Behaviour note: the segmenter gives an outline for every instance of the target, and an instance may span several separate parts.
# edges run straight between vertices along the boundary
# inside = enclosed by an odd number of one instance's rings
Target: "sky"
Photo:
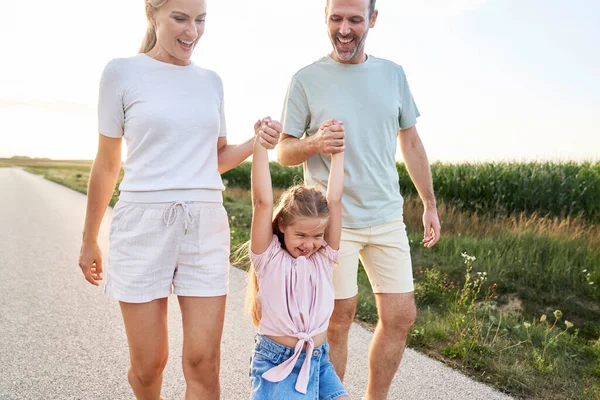
[[[571,160],[600,160],[600,0],[377,0],[379,16],[375,27],[369,31],[366,53],[402,64],[421,114],[417,127],[430,161],[453,162]],[[0,17],[0,47],[4,53],[0,65],[0,158],[21,155],[59,159],[94,159],[98,139],[96,110],[99,79],[105,64],[113,58],[136,55],[146,27],[143,0],[64,1],[14,0],[3,5]],[[324,18],[325,0],[256,0],[207,0],[207,28],[191,59],[198,65],[214,70],[223,78],[229,143],[237,143],[251,136],[253,121],[266,115],[280,119],[284,96],[292,74],[331,51]]]

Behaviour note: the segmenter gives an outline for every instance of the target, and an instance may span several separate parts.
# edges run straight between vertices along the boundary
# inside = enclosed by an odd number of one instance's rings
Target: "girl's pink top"
[[[267,250],[261,254],[255,254],[250,251],[250,256],[256,272],[259,287],[258,298],[260,306],[261,320],[258,334],[274,336],[290,336],[298,338],[293,357],[264,373],[262,377],[271,382],[280,382],[290,374],[306,343],[306,356],[295,386],[299,392],[306,393],[310,370],[310,362],[314,348],[313,336],[326,332],[334,306],[334,291],[332,277],[334,263],[338,255],[338,251],[331,248],[324,241],[322,247],[308,258],[302,256],[294,258],[282,248],[277,236],[273,234],[273,238]]]

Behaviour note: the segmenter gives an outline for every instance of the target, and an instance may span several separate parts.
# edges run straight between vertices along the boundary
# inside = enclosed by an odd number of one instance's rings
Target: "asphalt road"
[[[0,168],[0,399],[134,399],[126,378],[128,362],[127,343],[118,305],[114,300],[104,295],[101,288],[92,287],[82,277],[77,262],[86,203],[84,195],[16,168]],[[406,353],[389,395],[389,399],[508,399],[508,397],[410,349]],[[247,399],[249,391],[248,368],[255,330],[242,312],[247,274],[232,267],[231,280],[222,345],[222,398],[228,400]],[[185,384],[181,369],[182,334],[179,308],[173,295],[169,301],[170,358],[165,371],[163,396],[168,400],[184,398]],[[366,386],[368,346],[372,333],[355,324],[351,332],[351,349],[346,384],[352,399],[360,399]],[[100,233],[100,245],[106,256],[108,249],[108,230],[111,213],[108,209]]]

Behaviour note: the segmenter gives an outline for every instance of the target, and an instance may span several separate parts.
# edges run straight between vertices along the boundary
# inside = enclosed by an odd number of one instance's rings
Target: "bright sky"
[[[528,160],[600,160],[600,1],[589,0],[378,0],[379,20],[368,36],[366,53],[402,64],[421,114],[417,126],[431,161]],[[23,155],[61,159],[94,159],[97,142],[96,104],[99,79],[105,64],[112,58],[136,55],[144,33],[146,24],[142,0],[62,1],[14,0],[2,5],[0,16],[0,47],[4,53],[0,65],[0,157]],[[267,114],[279,119],[289,78],[299,69],[331,51],[324,20],[325,0],[280,1],[209,0],[206,32],[192,58],[199,65],[217,71],[224,81],[226,113],[230,143],[238,142],[252,135],[252,122]]]

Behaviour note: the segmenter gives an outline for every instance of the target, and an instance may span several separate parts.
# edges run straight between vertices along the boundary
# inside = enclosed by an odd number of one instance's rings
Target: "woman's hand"
[[[273,120],[272,121],[270,117],[266,117],[261,120],[257,121],[254,126],[255,134],[261,145],[267,149],[274,149],[277,144],[279,140],[280,135],[282,131],[282,126],[280,122]]]
[[[103,269],[102,264],[102,253],[96,241],[92,242],[84,241],[83,240],[79,258],[79,265],[83,273],[86,280],[93,285],[99,286],[99,281],[103,279],[102,276]]]

